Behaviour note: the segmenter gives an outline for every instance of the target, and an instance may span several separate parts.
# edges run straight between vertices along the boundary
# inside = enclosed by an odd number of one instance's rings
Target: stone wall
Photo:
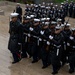
[[[53,2],[55,0],[33,0],[34,2],[34,3],[38,4],[44,2]],[[13,2],[10,1],[14,1],[14,0],[10,0],[8,1],[0,1],[0,6],[7,5],[8,3],[12,4]],[[15,0],[15,1],[19,2],[19,0]],[[24,0],[24,3],[25,3],[26,0]],[[16,3],[15,2],[15,4],[16,4]],[[23,1],[23,0],[22,0],[22,1]]]
[[[21,1],[25,3],[31,1],[29,2],[33,2],[37,4],[44,2],[53,2],[55,0],[23,0]],[[19,2],[22,0],[9,0],[7,1]]]
[[[54,2],[54,0],[34,0],[34,2],[38,4],[44,2]]]

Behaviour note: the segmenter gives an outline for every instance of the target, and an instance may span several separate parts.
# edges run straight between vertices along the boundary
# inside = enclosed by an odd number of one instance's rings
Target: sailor
[[[50,43],[46,40],[48,40],[48,37],[50,33],[49,26],[49,22],[45,22],[42,27],[42,30],[40,32],[40,36],[41,40],[39,39],[42,43],[41,52],[41,57],[43,65],[42,69],[44,69],[50,65],[51,63],[51,61],[47,59],[49,59],[49,47]]]
[[[72,28],[72,34],[69,38],[68,45],[70,46],[69,55],[69,67],[70,65],[69,72],[70,74],[74,73],[75,65],[75,59],[74,61],[75,57],[75,28]]]
[[[30,46],[32,47],[29,47],[31,51],[31,54],[33,58],[32,63],[34,63],[38,62],[38,37],[40,29],[40,19],[34,19],[32,27],[31,25],[29,29],[30,33]]]
[[[69,10],[69,17],[72,17],[73,15],[73,5],[74,4],[70,3],[68,8]]]
[[[70,28],[71,24],[66,24],[65,22],[64,30],[62,30],[62,33],[64,37],[64,44],[63,48],[64,46],[63,52],[62,61],[62,65],[64,65],[67,61],[68,63],[68,55],[70,48],[70,46],[68,44],[68,40],[71,34],[71,32]]]
[[[20,39],[19,41],[19,36],[21,32],[20,31],[21,24],[18,20],[18,15],[20,14],[16,13],[11,13],[11,19],[9,27],[9,32],[10,36],[8,46],[8,48],[12,54],[14,61],[13,60],[12,64],[19,62],[20,60],[21,54],[20,56],[19,49],[20,51],[19,47],[19,43]]]
[[[22,58],[26,58],[27,56],[28,44],[28,38],[27,34],[29,33],[30,21],[31,17],[29,16],[25,16],[24,14],[23,19],[23,24],[22,22],[23,26],[22,24],[23,29],[23,33],[22,44]]]
[[[22,9],[20,5],[20,3],[17,3],[16,9],[16,13],[20,14],[18,15],[18,19],[22,22]]]
[[[50,39],[52,43],[51,43],[53,46],[51,52],[51,62],[53,69],[52,75],[53,74],[57,74],[61,66],[60,60],[61,62],[60,58],[61,59],[62,52],[62,48],[63,36],[61,33],[61,26],[57,25],[55,28],[55,30],[54,34],[50,35],[49,38]]]
[[[58,18],[57,21],[57,25],[58,23],[61,27],[62,21],[62,19]]]
[[[75,5],[74,3],[73,10],[73,18],[75,18]]]

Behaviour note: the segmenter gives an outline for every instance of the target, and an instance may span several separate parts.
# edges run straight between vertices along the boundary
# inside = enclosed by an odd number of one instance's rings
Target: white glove
[[[70,43],[67,43],[67,46],[70,46]]]
[[[21,45],[21,43],[18,43],[18,45]]]
[[[41,37],[40,39],[39,37],[39,41],[42,41]]]
[[[47,41],[47,45],[50,45],[50,43],[51,42]]]
[[[43,35],[44,33],[44,31],[40,31],[40,34]]]
[[[49,38],[51,41],[53,38],[53,36],[50,35]]]
[[[75,38],[71,36],[70,35],[70,39],[73,40]]]
[[[32,35],[28,34],[28,38],[29,37]]]
[[[31,27],[28,29],[31,31],[35,30]]]

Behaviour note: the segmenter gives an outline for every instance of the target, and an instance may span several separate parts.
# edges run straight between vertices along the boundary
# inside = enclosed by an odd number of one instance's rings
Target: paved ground
[[[40,61],[37,63],[33,64],[31,63],[31,59],[27,58],[29,59],[23,59],[18,63],[14,65],[11,64],[12,60],[12,58],[11,54],[8,50],[7,48],[8,44],[9,34],[8,33],[9,21],[9,17],[10,13],[14,10],[15,6],[13,5],[7,5],[5,6],[0,6],[0,10],[1,9],[5,11],[5,15],[3,16],[0,15],[0,75],[51,75],[52,70],[52,66],[48,67],[48,68],[43,70],[41,69],[42,65],[41,61]],[[69,75],[68,72],[68,66],[66,65],[60,70],[58,75]],[[75,19],[70,19],[70,23],[72,24],[72,27],[74,27]],[[71,75],[75,75],[75,73],[73,74]]]

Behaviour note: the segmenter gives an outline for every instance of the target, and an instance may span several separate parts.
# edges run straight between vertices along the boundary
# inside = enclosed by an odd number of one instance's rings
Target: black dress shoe
[[[48,67],[49,66],[43,66],[42,69],[44,69]]]
[[[29,58],[33,57],[31,56],[33,55],[29,55]]]
[[[38,62],[38,60],[33,60],[32,63],[34,63]]]
[[[61,68],[62,67],[64,66],[66,62],[62,62]]]
[[[59,66],[57,71],[59,71],[61,67],[61,65]]]
[[[57,74],[59,72],[52,72],[53,75]]]
[[[27,58],[27,56],[22,56],[22,58]]]
[[[12,64],[18,63],[20,61],[13,61]]]
[[[49,66],[52,64],[47,64]]]
[[[74,70],[70,69],[69,72],[70,74],[74,73]]]
[[[16,61],[13,61],[12,64],[18,63],[21,59],[20,59]]]

